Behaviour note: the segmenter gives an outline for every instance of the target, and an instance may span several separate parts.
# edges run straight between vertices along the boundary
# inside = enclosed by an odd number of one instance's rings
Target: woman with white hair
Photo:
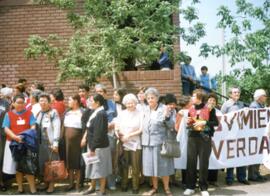
[[[123,153],[120,159],[127,164],[122,164],[122,170],[121,174],[122,178],[122,182],[121,187],[122,187],[122,191],[126,192],[128,189],[128,179],[129,167],[131,164],[132,170],[132,194],[139,194],[139,178],[140,174],[141,146],[141,138],[140,138],[142,131],[142,116],[140,112],[136,107],[138,100],[134,94],[128,94],[124,96],[122,103],[125,105],[126,109],[120,113],[117,119],[116,126],[116,134],[123,146]]]
[[[162,143],[168,138],[169,131],[174,131],[174,123],[173,119],[171,115],[170,108],[158,102],[159,98],[159,94],[156,88],[148,88],[145,93],[148,104],[147,108],[145,111],[143,119],[142,144],[143,148],[143,174],[152,178],[153,187],[150,191],[145,193],[144,195],[153,195],[157,193],[158,187],[158,177],[162,178],[165,194],[168,196],[172,195],[172,194],[169,188],[169,176],[174,174],[174,163],[173,158],[170,158],[160,155]]]
[[[254,93],[254,101],[251,103],[249,107],[251,108],[255,108],[259,109],[260,108],[264,108],[267,100],[267,95],[264,89],[257,89]],[[262,182],[268,180],[260,174],[260,169],[259,171],[260,165],[258,164],[254,165],[252,165],[248,166],[248,179],[249,181],[253,181]]]

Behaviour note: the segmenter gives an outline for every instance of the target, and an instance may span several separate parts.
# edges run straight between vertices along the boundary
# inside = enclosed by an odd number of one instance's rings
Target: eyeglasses
[[[20,105],[26,103],[22,101],[17,101],[19,102],[15,102],[15,103]]]

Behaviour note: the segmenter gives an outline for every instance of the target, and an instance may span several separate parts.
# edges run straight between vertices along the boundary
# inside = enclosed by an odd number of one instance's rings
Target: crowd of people
[[[176,182],[175,173],[177,157],[171,156],[165,156],[161,154],[164,143],[169,139],[176,140],[178,132],[184,128],[188,130],[187,147],[187,168],[182,171],[182,183],[185,188],[184,195],[192,195],[195,191],[197,181],[203,196],[208,196],[208,184],[217,185],[218,170],[208,170],[209,158],[212,150],[211,141],[219,122],[216,114],[239,110],[245,106],[239,100],[241,91],[238,87],[231,88],[229,92],[230,99],[219,108],[217,95],[201,89],[192,90],[191,96],[182,96],[178,102],[174,94],[160,95],[158,89],[152,87],[146,88],[139,88],[136,94],[124,88],[114,89],[113,100],[108,98],[106,87],[101,84],[95,84],[93,95],[87,85],[80,85],[77,92],[66,100],[61,89],[57,89],[47,92],[42,84],[35,83],[29,88],[25,79],[20,79],[14,88],[5,87],[1,88],[0,109],[1,134],[0,145],[0,191],[5,191],[9,188],[7,182],[9,177],[15,175],[18,187],[17,194],[24,194],[23,180],[25,176],[29,185],[30,194],[36,194],[40,191],[44,191],[48,194],[55,192],[55,181],[44,181],[44,171],[46,162],[53,160],[64,160],[68,175],[68,181],[67,192],[73,190],[81,191],[84,196],[98,191],[99,195],[105,195],[107,188],[114,192],[119,184],[122,192],[127,192],[130,186],[133,194],[139,194],[141,185],[146,182],[152,187],[142,195],[155,195],[158,191],[159,179],[162,180],[164,195],[172,196],[170,185]],[[250,181],[265,181],[266,179],[260,174],[259,165],[248,166],[248,178],[246,166],[237,168],[237,180],[241,183],[248,185]],[[258,89],[254,94],[254,101],[249,107],[256,108],[266,107],[266,92],[262,89]],[[226,168],[227,173],[226,182],[228,186],[234,183],[233,168]],[[10,147],[14,145],[19,146],[27,143],[25,157]],[[86,153],[88,157],[97,157],[98,161],[91,164],[85,164],[81,153]],[[36,142],[24,139],[36,134]],[[89,182],[89,187],[82,192],[85,182]],[[197,162],[199,162],[199,171],[197,171]],[[193,77],[185,76],[191,81]],[[131,177],[131,184],[128,183]]]

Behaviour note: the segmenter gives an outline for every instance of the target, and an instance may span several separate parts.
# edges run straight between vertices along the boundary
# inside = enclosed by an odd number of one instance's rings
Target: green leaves
[[[84,0],[83,13],[79,14],[74,11],[76,7],[74,1],[68,0],[44,0],[40,1],[36,0],[37,2],[54,4],[60,8],[73,8],[68,11],[67,18],[74,29],[74,33],[66,43],[55,45],[50,38],[45,39],[38,36],[29,38],[29,46],[26,50],[26,56],[29,58],[37,58],[42,55],[46,56],[50,59],[55,59],[60,70],[59,80],[64,80],[70,78],[77,78],[84,79],[90,83],[95,81],[99,76],[109,76],[121,70],[126,66],[126,62],[134,62],[138,61],[146,64],[150,64],[155,60],[159,58],[159,49],[163,43],[168,49],[171,48],[178,34],[177,30],[172,23],[172,14],[178,12],[178,0]],[[193,33],[200,33],[200,25],[198,24]]]
[[[224,46],[209,46],[208,44],[204,44],[201,48],[201,55],[206,57],[210,54],[217,56],[224,53],[229,59],[230,65],[232,66],[238,63],[242,63],[246,64],[245,68],[235,70],[228,76],[224,78],[227,82],[227,86],[237,85],[241,87],[243,99],[248,102],[252,100],[252,94],[256,89],[261,88],[266,89],[270,94],[269,78],[270,80],[270,67],[269,63],[270,51],[270,23],[269,12],[270,2],[267,0],[262,3],[260,7],[256,7],[251,3],[245,0],[235,0],[237,11],[233,14],[231,10],[224,6],[221,6],[218,11],[217,15],[221,17],[220,21],[218,23],[218,27],[223,29],[230,30],[232,34],[232,38],[227,41]],[[252,23],[257,22],[256,29]]]
[[[50,4],[55,5],[60,8],[65,9],[69,9],[74,8],[75,4],[74,0],[33,0],[33,2],[40,4]]]
[[[31,35],[28,41],[29,47],[24,50],[27,58],[29,59],[30,58],[36,59],[42,55],[43,55],[47,56],[49,60],[50,60],[54,59],[62,54],[62,49],[57,47],[52,43],[58,41],[59,37],[56,35],[50,35],[47,40],[37,35],[33,35],[32,37]]]
[[[194,7],[189,6],[184,10],[182,12],[184,16],[182,17],[190,23],[194,20],[199,19],[199,17],[198,17]]]
[[[199,41],[201,38],[205,36],[205,24],[199,22],[199,18],[197,14],[198,14],[196,9],[195,6],[198,2],[199,3],[201,2],[197,0],[193,0],[186,8],[180,8],[180,14],[183,18],[183,19],[189,23],[189,27],[185,28],[181,26],[179,30],[180,35],[183,40],[189,45],[192,45]]]

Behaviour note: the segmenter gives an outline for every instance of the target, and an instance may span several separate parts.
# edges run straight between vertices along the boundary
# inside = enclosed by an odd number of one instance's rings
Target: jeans
[[[242,181],[246,180],[246,167],[238,167],[236,168],[237,174],[237,180],[241,182]],[[226,181],[229,182],[233,182],[234,180],[234,176],[233,174],[234,168],[227,168],[227,172]]]

